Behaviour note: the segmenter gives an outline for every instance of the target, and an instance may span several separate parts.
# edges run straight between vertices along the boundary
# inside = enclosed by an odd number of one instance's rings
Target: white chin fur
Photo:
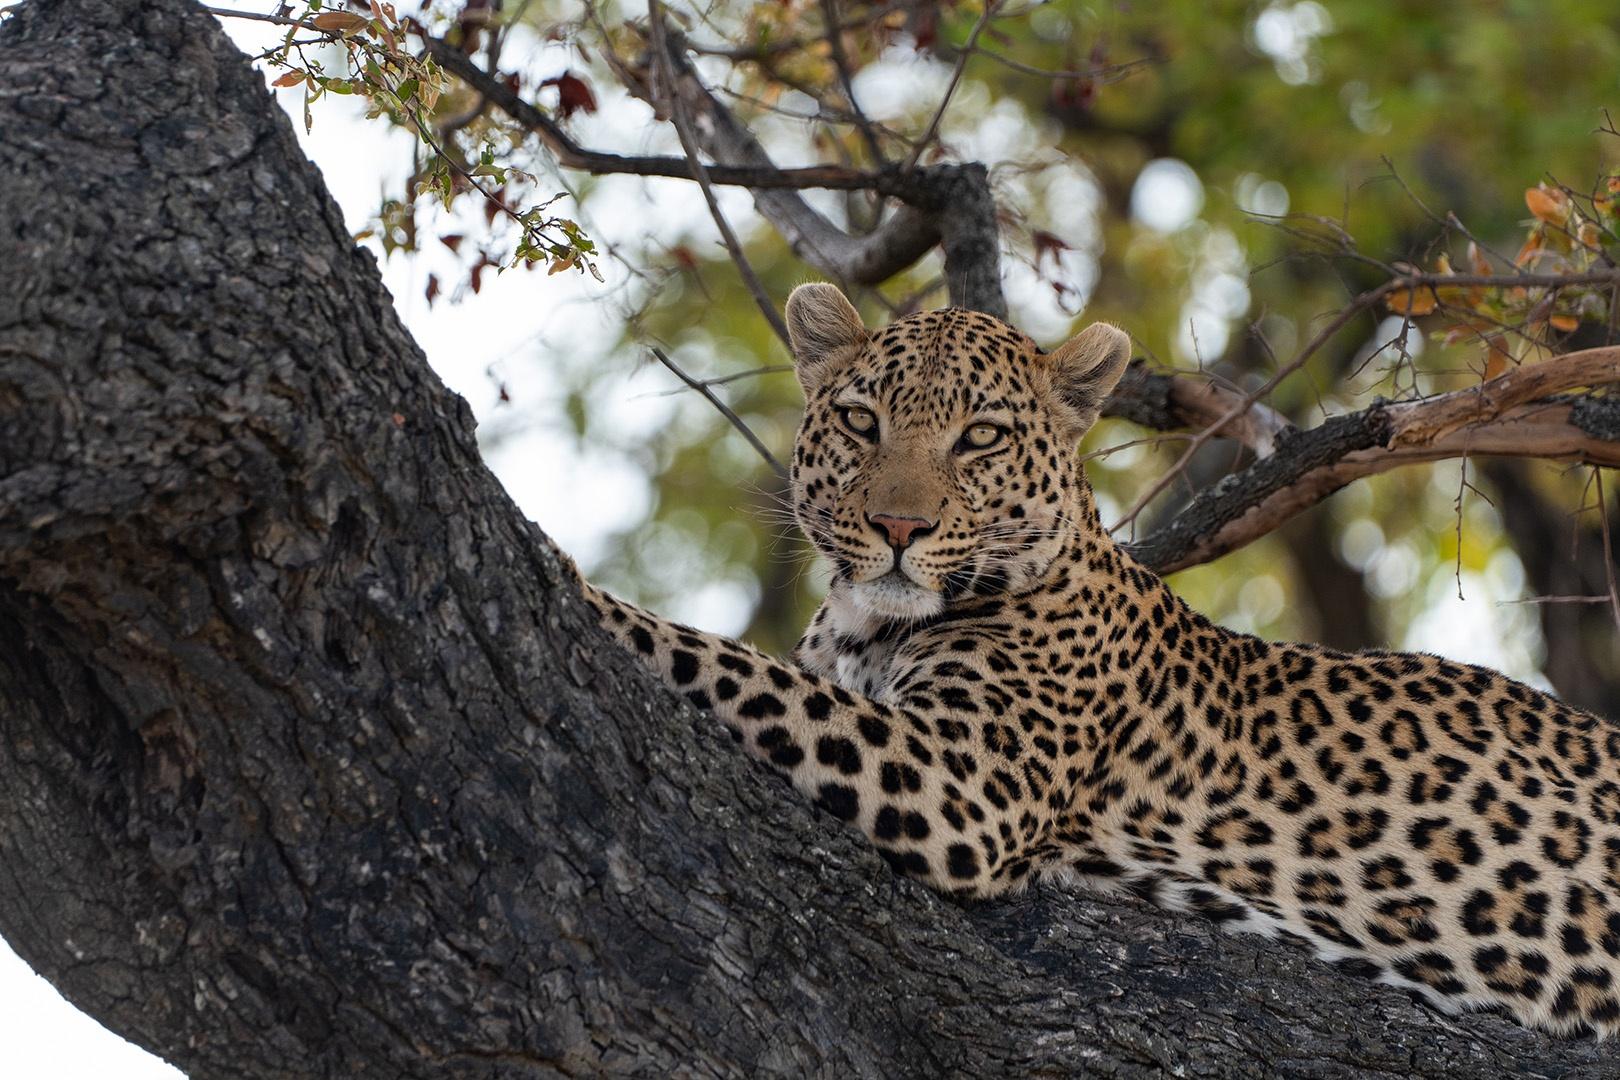
[[[873,581],[850,585],[849,597],[858,608],[874,616],[887,619],[918,620],[939,614],[944,609],[944,599],[940,594],[924,588],[896,573],[892,573]]]

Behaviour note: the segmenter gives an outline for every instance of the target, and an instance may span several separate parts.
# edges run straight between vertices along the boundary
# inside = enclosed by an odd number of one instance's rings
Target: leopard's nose
[[[898,551],[909,547],[916,537],[928,534],[937,526],[937,522],[918,517],[897,516],[884,514],[868,514],[868,522],[885,533],[888,544]]]

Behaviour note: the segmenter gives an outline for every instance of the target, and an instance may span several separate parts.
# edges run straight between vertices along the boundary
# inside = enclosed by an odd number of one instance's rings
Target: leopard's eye
[[[970,450],[984,449],[993,446],[1003,438],[1006,430],[998,425],[987,423],[976,423],[968,427],[959,440],[957,448],[959,452]]]
[[[875,436],[878,424],[876,416],[871,410],[857,406],[847,406],[840,410],[843,421],[850,430],[864,437],[871,438]]]

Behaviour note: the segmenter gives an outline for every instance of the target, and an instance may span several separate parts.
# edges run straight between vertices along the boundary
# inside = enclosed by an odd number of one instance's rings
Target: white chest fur
[[[798,663],[809,671],[832,679],[843,688],[881,700],[892,679],[892,663],[899,637],[893,624],[861,610],[835,586],[812,621],[797,651]]]

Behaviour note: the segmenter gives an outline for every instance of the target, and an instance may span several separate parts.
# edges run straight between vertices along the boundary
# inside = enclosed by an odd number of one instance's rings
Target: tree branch
[[[695,390],[726,418],[779,477],[786,479],[789,474],[786,468],[737,414],[713,392],[712,386],[725,380],[699,380],[690,375],[672,361],[663,350],[651,346],[649,351],[659,362],[689,388]]]
[[[821,0],[821,7],[826,26],[825,37],[832,60],[839,75],[840,83],[851,116],[866,145],[873,161],[880,165],[886,164],[886,159],[875,129],[865,114],[855,96],[853,82],[853,71],[843,43],[843,33],[837,11],[837,0]]]
[[[942,245],[951,304],[1005,317],[1006,307],[1000,284],[998,223],[985,169],[976,163],[911,170],[885,169],[876,174],[886,179],[872,190],[900,199],[904,205],[873,233],[856,238],[839,229],[792,191],[756,190],[755,205],[799,257],[844,284],[877,284],[909,267],[936,244]],[[700,147],[718,164],[763,169],[776,167],[752,133],[703,85],[684,54],[684,38],[672,31],[666,33],[666,58],[674,84],[671,91],[696,121],[695,134]],[[658,107],[647,69],[616,64],[621,80],[634,95]]]
[[[1620,466],[1620,399],[1557,397],[1562,391],[1620,381],[1620,348],[1604,347],[1528,364],[1478,386],[1411,402],[1379,402],[1361,411],[1332,418],[1311,430],[1279,429],[1273,436],[1274,452],[1195,497],[1176,517],[1127,549],[1161,574],[1206,562],[1257,539],[1352,481],[1405,465],[1464,456],[1514,456]]]
[[[927,149],[937,137],[940,126],[964,74],[968,62],[976,51],[978,39],[995,15],[1000,0],[986,0],[985,6],[957,57],[948,83],[923,135],[914,145],[905,165],[907,171],[914,169]]]
[[[846,284],[876,284],[907,268],[940,241],[939,224],[916,210],[905,206],[870,236],[851,237],[809,206],[801,196],[789,190],[755,190],[756,209],[785,239],[794,253],[832,278]],[[753,134],[705,88],[684,55],[684,38],[669,30],[665,57],[672,80],[671,92],[695,120],[695,133],[699,146],[718,165],[768,170],[777,168]],[[620,63],[615,67],[629,92],[659,109],[658,99],[651,82],[649,65],[633,67]],[[898,170],[889,174],[899,179]]]
[[[1210,430],[1215,437],[1232,438],[1262,457],[1273,454],[1277,438],[1296,426],[1264,403],[1250,402],[1247,408],[1235,409],[1246,397],[1205,377],[1152,371],[1140,359],[1134,360],[1103,408],[1103,415],[1124,419],[1161,432],[1183,429]]]
[[[425,48],[435,61],[540,139],[562,167],[598,175],[623,174],[692,180],[692,165],[683,157],[621,155],[581,147],[558,123],[505,84],[480,69],[464,52],[439,38],[423,34]],[[711,164],[707,170],[712,183],[763,190],[790,189],[873,190],[882,193],[897,190],[901,185],[896,173],[857,170],[835,165],[782,168],[766,160],[763,164],[743,165]]]
[[[663,53],[671,73],[671,106],[678,103],[702,124],[693,136],[715,163],[705,166],[694,157],[628,156],[587,149],[579,145],[559,124],[447,42],[420,31],[426,50],[435,61],[540,139],[563,167],[598,174],[624,174],[694,179],[694,165],[705,170],[706,182],[747,187],[755,194],[756,206],[799,257],[845,285],[875,285],[908,268],[937,244],[943,243],[947,283],[953,304],[1006,317],[999,272],[999,227],[985,169],[977,164],[919,169],[888,166],[870,172],[835,165],[779,169],[745,127],[704,87],[684,57],[685,39],[662,26]],[[903,207],[873,233],[854,238],[808,206],[796,189],[869,190],[902,200]],[[615,60],[614,67],[631,92],[663,112],[648,70],[635,70]],[[263,15],[263,20],[304,26],[299,20]],[[216,15],[240,14],[217,9]]]
[[[665,99],[693,178],[698,183],[712,218],[733,263],[757,307],[784,347],[791,353],[792,343],[785,321],[768,296],[720,206],[711,185],[708,170],[701,160],[683,104],[677,96],[670,92]],[[658,0],[649,0],[649,23],[659,55],[668,54],[663,40],[664,28],[663,8]],[[780,465],[744,427],[750,439],[779,473],[785,475]],[[664,81],[673,82],[672,75],[666,66],[663,72]],[[729,410],[721,408],[735,424],[742,426]],[[670,367],[667,358],[660,355],[659,359]],[[718,406],[718,399],[706,394]]]

